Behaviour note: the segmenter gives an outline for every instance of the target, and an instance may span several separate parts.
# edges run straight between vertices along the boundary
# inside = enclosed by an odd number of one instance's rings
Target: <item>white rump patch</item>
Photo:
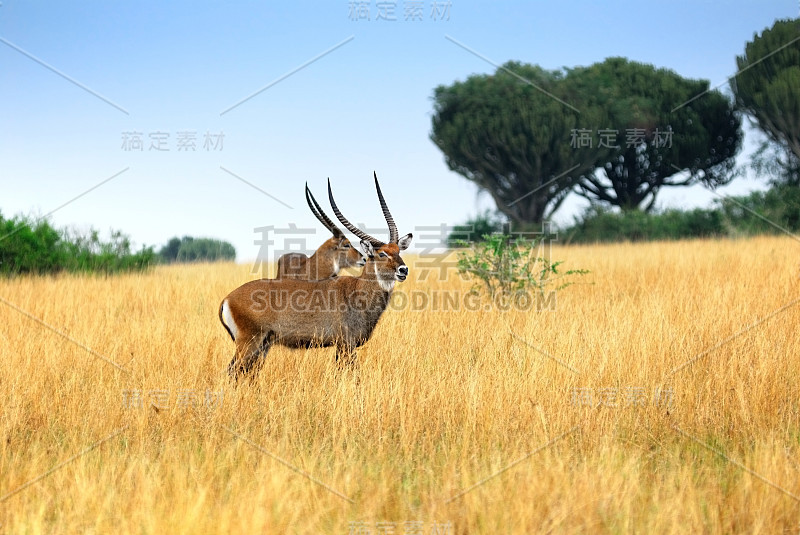
[[[227,298],[223,303],[222,308],[222,312],[223,322],[230,331],[233,336],[234,340],[238,337],[238,329],[232,316],[228,302]]]

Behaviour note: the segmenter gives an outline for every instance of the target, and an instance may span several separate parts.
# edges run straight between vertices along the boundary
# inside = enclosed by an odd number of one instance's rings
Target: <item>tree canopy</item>
[[[765,29],[760,36],[756,34],[752,40],[746,44],[744,54],[736,58],[738,72],[731,82],[738,108],[747,113],[757,127],[778,150],[771,150],[764,146],[760,150],[755,163],[769,171],[778,170],[789,182],[800,183],[800,19],[778,20],[770,29]],[[764,156],[771,161],[765,163]]]
[[[713,187],[728,183],[734,176],[735,155],[740,149],[742,140],[741,121],[735,112],[731,101],[718,91],[709,91],[709,81],[684,78],[672,71],[620,58],[609,58],[603,62],[570,71],[565,81],[581,95],[579,101],[583,107],[596,108],[601,116],[601,124],[586,124],[583,130],[591,132],[608,150],[601,153],[595,163],[595,169],[581,178],[578,192],[592,201],[601,201],[627,210],[653,207],[659,191],[662,187],[688,186],[698,182]]]
[[[686,79],[673,72],[621,58],[611,58],[588,67],[549,71],[538,66],[509,61],[492,75],[478,75],[435,89],[431,139],[443,151],[448,166],[492,195],[498,209],[514,223],[526,225],[547,220],[575,187],[589,200],[619,206],[622,210],[652,208],[661,187],[686,186],[701,182],[714,188],[733,179],[734,158],[742,143],[741,121],[730,100],[718,91],[709,90],[709,81]]]
[[[591,120],[591,112],[577,109],[570,101],[573,97],[563,83],[563,71],[548,71],[537,66],[508,62],[491,75],[474,75],[461,82],[435,88],[431,140],[443,151],[447,165],[491,195],[500,211],[514,223],[525,224],[538,223],[550,217],[564,200],[581,174],[587,173],[592,166],[596,155],[594,150],[576,150],[570,146],[570,134],[583,121]]]

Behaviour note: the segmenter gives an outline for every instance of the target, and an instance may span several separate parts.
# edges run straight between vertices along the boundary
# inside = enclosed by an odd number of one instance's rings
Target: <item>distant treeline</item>
[[[235,248],[230,243],[219,240],[207,238],[194,238],[190,236],[185,236],[182,238],[175,237],[170,239],[166,245],[160,249],[159,254],[160,259],[165,263],[186,262],[234,261],[236,254]]]
[[[658,210],[652,213],[637,211],[614,212],[607,208],[591,207],[570,226],[559,230],[559,243],[589,243],[594,242],[667,240],[716,237],[736,237],[766,234],[781,234],[800,231],[800,188],[793,185],[776,185],[765,191],[758,191],[742,196],[720,198],[709,208]]]
[[[151,246],[134,251],[129,237],[119,231],[112,231],[108,241],[101,239],[98,231],[93,229],[85,233],[64,229],[58,229],[45,219],[36,219],[19,216],[7,220],[0,213],[0,276],[8,276],[28,274],[40,275],[64,272],[79,272],[108,274],[144,270],[158,263],[233,260],[235,256],[235,248],[227,242],[206,238],[172,238],[157,254]]]
[[[800,188],[793,185],[773,185],[770,189],[751,193],[747,195],[717,199],[711,208],[655,210],[651,212],[637,211],[616,211],[606,206],[592,205],[571,224],[557,229],[559,243],[581,243],[627,241],[671,240],[716,237],[731,237],[800,232]],[[456,245],[456,240],[481,241],[483,235],[495,233],[508,232],[504,218],[495,213],[486,212],[455,228],[448,238],[449,245]],[[511,227],[512,233],[524,230],[535,232],[542,228],[519,229]]]

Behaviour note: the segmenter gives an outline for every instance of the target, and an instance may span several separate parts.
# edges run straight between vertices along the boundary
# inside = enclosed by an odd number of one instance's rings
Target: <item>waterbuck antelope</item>
[[[398,239],[398,231],[387,206],[375,174],[375,185],[380,204],[389,229],[389,242],[385,243],[363,232],[344,218],[335,203],[329,181],[328,192],[331,205],[336,216],[345,227],[361,239],[361,244],[368,257],[364,270],[359,277],[344,276],[317,281],[287,279],[275,280],[263,279],[249,282],[232,291],[220,304],[219,317],[235,344],[235,354],[228,367],[229,372],[235,379],[253,369],[274,343],[293,348],[305,348],[313,346],[336,346],[336,358],[339,363],[354,363],[357,348],[369,340],[381,316],[388,304],[396,281],[405,281],[409,270],[399,253],[407,249],[412,239],[411,233]]]
[[[310,209],[315,216],[333,235],[327,240],[309,257],[301,253],[288,253],[281,256],[277,263],[277,279],[321,280],[337,276],[341,268],[365,266],[366,258],[358,249],[354,247],[344,234],[323,211],[310,191],[306,182],[305,191],[306,199]]]

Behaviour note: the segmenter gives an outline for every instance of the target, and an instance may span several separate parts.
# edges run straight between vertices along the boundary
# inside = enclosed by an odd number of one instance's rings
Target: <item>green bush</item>
[[[682,210],[672,209],[654,213],[647,213],[637,210],[621,212],[613,212],[605,208],[592,206],[578,218],[572,226],[565,229],[562,233],[565,242],[583,243],[624,241],[670,240],[719,236],[727,234],[722,215],[719,211],[703,209]]]
[[[800,230],[800,186],[785,184],[778,184],[766,191],[753,192],[746,196],[734,197],[717,201],[717,206],[728,229],[731,234],[749,235],[771,233],[779,233],[785,230],[793,232]]]
[[[18,218],[4,220],[0,214],[0,274],[7,275],[21,273],[49,273],[61,270],[69,258],[61,240],[61,234],[46,221],[31,222]]]
[[[74,272],[98,272],[107,274],[125,271],[143,270],[155,263],[156,256],[152,249],[145,247],[136,253],[132,252],[129,238],[118,231],[112,232],[111,241],[105,242],[101,241],[97,230],[91,230],[87,236],[76,232],[56,229],[46,220],[33,220],[22,217],[4,219],[0,213],[0,275],[8,276],[24,274],[51,274],[63,271]]]
[[[498,297],[512,297],[522,293],[535,292],[539,298],[545,298],[545,290],[558,283],[554,289],[560,290],[574,283],[566,277],[585,274],[587,270],[576,270],[560,271],[559,266],[563,263],[550,261],[545,235],[532,240],[521,236],[516,237],[504,234],[483,235],[482,241],[462,244],[469,247],[458,254],[458,271],[477,278],[484,284],[477,283],[473,288],[473,292],[479,293],[483,285],[492,300]]]
[[[716,200],[712,208],[685,210],[672,209],[653,213],[639,211],[613,212],[607,208],[592,206],[576,219],[574,224],[561,232],[565,242],[582,243],[624,241],[671,240],[720,236],[734,236],[781,233],[785,231],[793,232],[800,231],[800,187],[786,184],[775,184],[769,190],[753,192],[747,195]]]

